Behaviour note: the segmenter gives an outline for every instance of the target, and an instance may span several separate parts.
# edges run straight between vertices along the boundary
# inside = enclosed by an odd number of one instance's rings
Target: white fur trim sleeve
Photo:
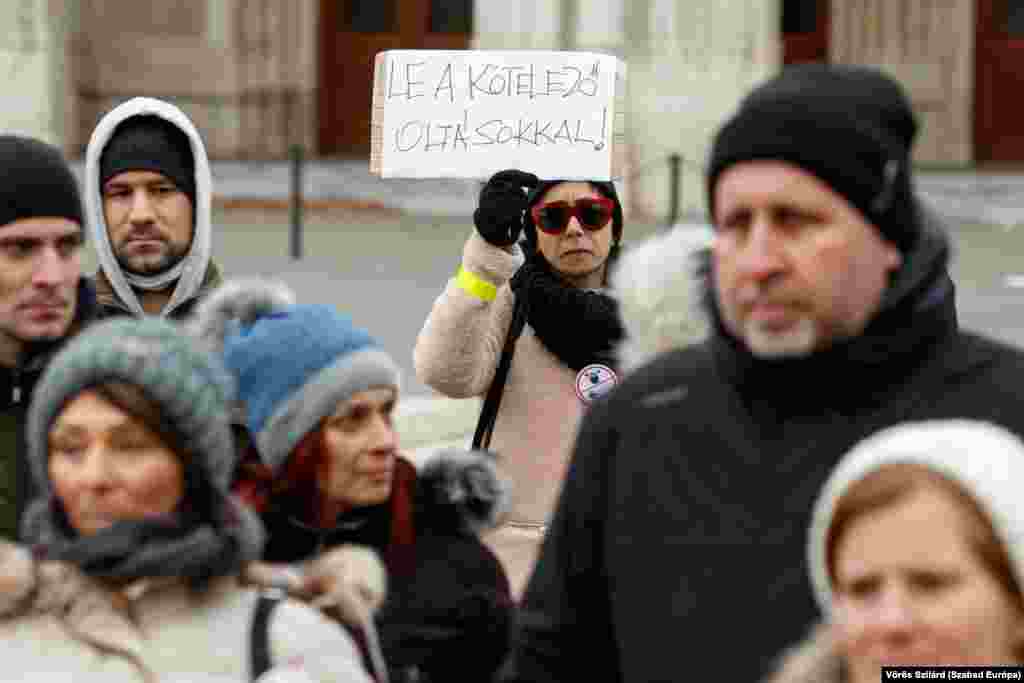
[[[364,668],[359,650],[343,628],[319,612],[295,600],[285,600],[276,607],[271,617],[269,639],[273,667],[258,679],[258,683],[373,683],[373,679]]]
[[[467,398],[483,395],[491,382],[510,325],[514,298],[507,283],[525,260],[518,246],[513,246],[510,251],[489,244],[473,232],[466,242],[463,253],[462,268],[498,288],[495,298],[489,302],[464,290],[453,276],[436,300],[418,336],[414,351],[414,364],[417,376],[421,381],[443,394],[453,398]]]
[[[616,350],[622,372],[627,373],[642,365],[660,353],[699,342],[707,335],[709,324],[701,306],[702,285],[699,270],[699,252],[709,246],[709,239],[704,233],[690,228],[677,227],[668,233],[655,235],[625,251],[611,274],[612,292],[620,304],[620,314],[627,334]]]

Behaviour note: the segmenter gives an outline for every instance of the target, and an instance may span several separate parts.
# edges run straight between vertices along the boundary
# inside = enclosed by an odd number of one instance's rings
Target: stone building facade
[[[918,163],[949,166],[1024,161],[1024,127],[1017,126],[1013,97],[1024,90],[1024,0],[516,0],[162,0],[158,2],[107,0],[12,0],[0,4],[0,70],[12,85],[3,92],[3,128],[31,133],[63,145],[72,157],[80,154],[97,119],[118,102],[135,94],[168,98],[186,110],[205,134],[213,158],[270,159],[285,157],[291,145],[300,144],[313,155],[358,157],[367,155],[372,61],[376,50],[397,48],[585,49],[612,52],[628,65],[624,187],[631,209],[661,217],[669,209],[669,154],[683,157],[682,211],[698,213],[703,205],[702,167],[712,131],[748,88],[790,62],[816,60],[873,64],[888,70],[904,83],[922,116]]]

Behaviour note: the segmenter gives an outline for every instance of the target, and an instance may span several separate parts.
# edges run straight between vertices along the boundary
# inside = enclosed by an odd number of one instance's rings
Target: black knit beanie
[[[154,115],[138,115],[127,119],[118,125],[104,149],[100,161],[100,187],[116,175],[128,171],[149,171],[159,173],[171,180],[180,191],[184,192],[195,207],[195,172],[194,159],[187,134],[171,122]]]
[[[28,218],[65,218],[84,226],[83,210],[77,181],[60,151],[56,148],[40,140],[14,135],[0,135],[0,169],[4,176],[4,182],[0,187],[0,226]]]
[[[614,201],[612,221],[613,244],[618,244],[621,240],[624,224],[622,207],[613,183],[606,181],[592,181],[548,180],[541,182],[529,192],[527,200],[530,208],[540,201],[548,190],[559,184],[567,182],[586,182],[593,187],[603,196]],[[536,230],[530,210],[526,210],[524,217],[524,237],[531,250],[536,250],[537,241]]]
[[[920,219],[910,182],[910,155],[918,126],[902,86],[875,68],[860,66],[811,64],[790,66],[749,93],[715,137],[707,170],[707,195],[710,214],[714,217],[714,188],[720,174],[733,163],[752,160],[777,160],[792,163],[817,176],[856,208],[904,253],[913,246],[920,232]]]

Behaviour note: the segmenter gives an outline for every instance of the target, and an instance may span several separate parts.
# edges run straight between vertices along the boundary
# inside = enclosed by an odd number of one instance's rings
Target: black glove
[[[516,170],[504,170],[493,175],[481,190],[478,207],[474,212],[474,222],[478,232],[489,243],[496,246],[507,246],[515,243],[522,228],[524,212],[527,208],[527,195],[523,188],[535,188],[540,182],[536,175]]]

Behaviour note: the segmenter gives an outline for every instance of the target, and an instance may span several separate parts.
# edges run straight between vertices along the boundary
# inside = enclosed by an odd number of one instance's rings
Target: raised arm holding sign
[[[624,91],[625,64],[614,56],[588,52],[391,50],[376,56],[373,104],[371,172],[384,177],[436,178],[440,177],[485,178],[502,169],[516,168],[549,178],[608,180],[616,175],[614,149],[621,139],[622,113],[617,101]]]

